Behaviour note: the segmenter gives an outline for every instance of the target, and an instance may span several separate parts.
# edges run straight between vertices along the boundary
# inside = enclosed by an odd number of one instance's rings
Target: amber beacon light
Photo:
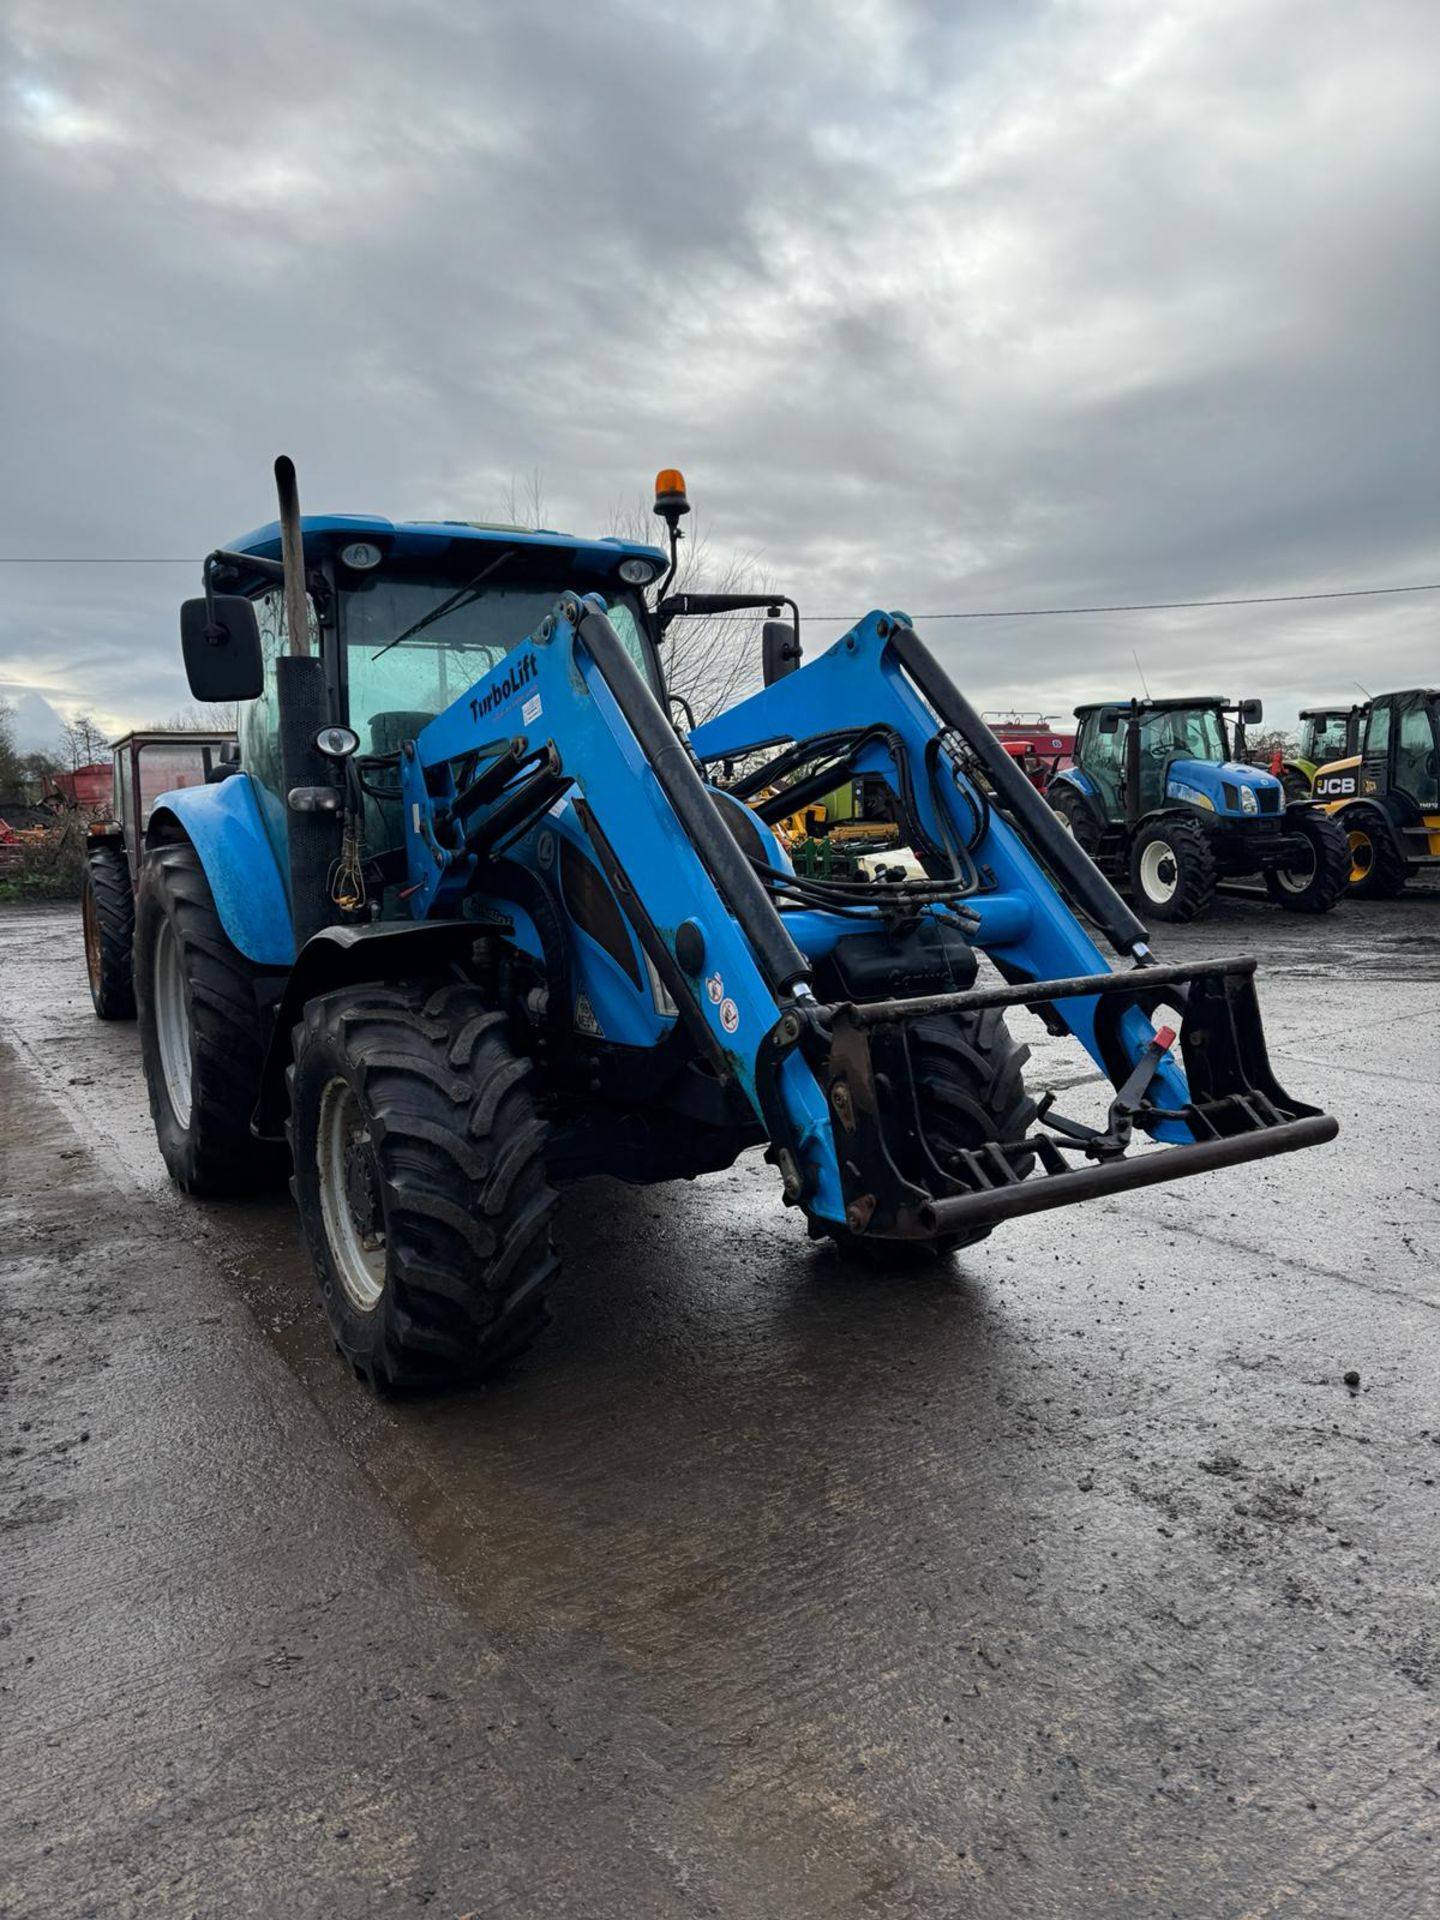
[[[678,520],[690,511],[683,474],[677,469],[663,469],[656,475],[654,512],[667,522],[673,530]]]

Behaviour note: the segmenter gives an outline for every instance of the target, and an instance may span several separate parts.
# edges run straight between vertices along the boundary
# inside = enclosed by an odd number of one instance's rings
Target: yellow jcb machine
[[[1423,868],[1440,868],[1440,689],[1401,690],[1376,696],[1355,716],[1357,752],[1319,767],[1314,779],[1313,797],[1345,827],[1351,855],[1350,892],[1365,898],[1393,897]]]

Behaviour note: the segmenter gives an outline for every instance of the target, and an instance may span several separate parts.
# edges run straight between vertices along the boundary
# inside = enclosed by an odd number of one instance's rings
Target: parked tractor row
[[[1393,895],[1423,869],[1440,866],[1440,802],[1436,772],[1440,725],[1440,692],[1418,689],[1378,696],[1363,705],[1306,710],[1295,757],[1275,756],[1268,771],[1247,758],[1246,731],[1264,718],[1260,701],[1230,702],[1219,696],[1093,703],[1077,709],[1078,732],[1062,735],[1046,717],[986,716],[996,738],[1107,877],[1126,890],[1151,919],[1181,923],[1205,914],[1222,882],[1260,879],[1271,900],[1289,912],[1324,913],[1349,893],[1365,899]],[[858,837],[835,827],[861,800],[845,792],[827,796],[804,820],[795,858],[831,871],[849,851],[851,868],[864,869]],[[883,811],[871,797],[866,803],[869,836],[883,849],[900,845],[898,827],[885,836]]]

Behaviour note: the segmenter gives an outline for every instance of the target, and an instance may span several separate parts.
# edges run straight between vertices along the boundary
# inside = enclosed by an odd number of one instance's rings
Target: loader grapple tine
[[[900,1240],[955,1236],[1023,1215],[1320,1144],[1339,1132],[1335,1119],[1288,1097],[1274,1080],[1266,1054],[1253,981],[1255,959],[1236,957],[1047,981],[1013,982],[916,999],[832,1004],[815,1010],[809,1050],[826,1084],[844,1177],[847,1218],[855,1229]],[[887,1082],[878,1082],[871,1060],[872,1037],[894,1036],[915,1019],[974,1013],[992,1007],[1034,1007],[1077,998],[1094,998],[1111,1008],[1110,1029],[1119,1045],[1115,1020],[1127,1005],[1171,1003],[1183,1008],[1179,1037],[1192,1099],[1181,1110],[1153,1106],[1143,1091],[1150,1076],[1133,1065],[1115,1075],[1119,1087],[1106,1130],[1066,1121],[1043,1105],[1035,1127],[1022,1141],[990,1141],[946,1159],[943,1190],[926,1194],[898,1168],[887,1141],[879,1086],[893,1082],[895,1046],[886,1038]],[[1182,1121],[1191,1139],[1138,1154],[1130,1152],[1132,1129],[1148,1132]],[[1089,1162],[1075,1165],[1065,1152]]]

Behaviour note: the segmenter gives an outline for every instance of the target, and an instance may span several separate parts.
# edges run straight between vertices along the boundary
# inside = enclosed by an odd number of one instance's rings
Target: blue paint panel
[[[227,937],[240,952],[259,966],[288,967],[294,963],[295,951],[286,887],[261,818],[256,790],[248,775],[241,773],[214,784],[175,790],[159,797],[151,814],[147,836],[166,815],[178,822],[200,857]]]
[[[1228,805],[1223,790],[1226,782],[1238,791],[1246,786],[1257,794],[1265,790],[1283,791],[1283,782],[1269,773],[1243,763],[1216,763],[1194,759],[1174,759],[1166,768],[1167,797],[1185,803],[1189,796],[1179,789],[1190,788],[1209,799],[1216,813],[1235,818],[1248,817],[1243,809]],[[1277,810],[1283,808],[1283,799]]]
[[[1096,785],[1092,778],[1078,767],[1072,766],[1057,773],[1051,784],[1068,784],[1084,795],[1093,797],[1097,791]]]

